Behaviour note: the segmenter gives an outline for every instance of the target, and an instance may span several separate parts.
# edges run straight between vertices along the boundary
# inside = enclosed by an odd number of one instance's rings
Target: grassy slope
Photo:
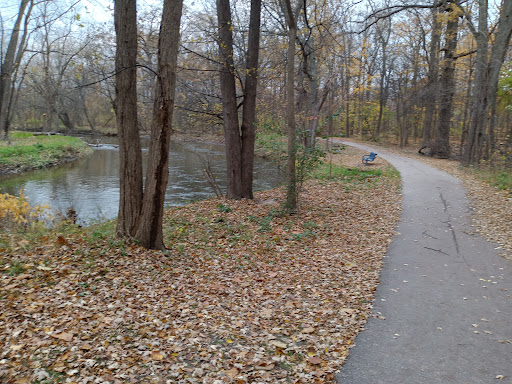
[[[77,138],[57,135],[47,136],[43,135],[35,136],[29,133],[15,132],[10,135],[10,143],[4,142],[0,142],[0,174],[5,173],[16,172],[22,170],[40,168],[76,159],[88,154],[92,151],[84,142]]]

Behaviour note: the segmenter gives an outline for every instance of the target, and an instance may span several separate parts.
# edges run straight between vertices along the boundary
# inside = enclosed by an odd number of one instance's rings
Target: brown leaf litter
[[[0,316],[0,382],[13,383],[65,382],[70,383],[333,383],[336,371],[340,369],[358,332],[362,330],[369,315],[383,255],[392,239],[400,208],[400,186],[397,178],[369,177],[356,182],[330,180],[307,183],[301,195],[300,213],[291,217],[278,214],[285,195],[280,189],[258,193],[254,201],[213,199],[167,210],[165,218],[167,252],[148,251],[136,246],[108,239],[89,240],[78,235],[65,235],[65,246],[54,234],[37,249],[0,253],[2,265],[6,273],[12,260],[18,261],[24,265],[23,274],[1,275],[0,303],[2,310]],[[348,149],[335,157],[335,162],[360,160],[360,151]],[[380,158],[374,168],[386,166]]]

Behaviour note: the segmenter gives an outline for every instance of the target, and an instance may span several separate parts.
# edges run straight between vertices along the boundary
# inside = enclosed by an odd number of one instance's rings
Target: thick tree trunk
[[[487,81],[488,47],[488,40],[487,13],[488,4],[487,0],[479,0],[479,21],[478,30],[475,34],[477,45],[477,55],[476,59],[472,109],[471,112],[471,119],[466,140],[462,161],[463,165],[467,166],[479,162],[481,138],[484,132],[487,120],[487,91],[486,93]]]
[[[495,103],[500,71],[510,42],[512,31],[512,1],[502,1],[495,37],[492,42],[492,50],[489,58],[487,17],[488,13],[488,0],[479,0],[479,18],[478,31],[473,31],[477,44],[477,52],[473,96],[473,102],[471,114],[471,122],[469,127],[462,160],[462,164],[466,166],[479,163],[482,155],[483,144],[487,139],[488,147],[493,145],[490,138],[486,137],[489,111],[489,106]]]
[[[432,16],[433,22],[432,27],[431,40],[429,50],[429,59],[428,82],[425,97],[425,112],[423,128],[423,135],[421,149],[428,147],[431,148],[434,123],[434,118],[436,107],[436,103],[438,88],[438,70],[439,64],[438,55],[440,36],[441,32],[440,29],[441,27],[438,18],[439,17],[437,8],[432,8]]]
[[[246,198],[253,199],[253,191],[252,187],[253,181],[254,156],[255,138],[256,128],[255,124],[256,118],[256,102],[258,75],[258,66],[260,39],[261,7],[261,0],[251,0],[250,23],[249,27],[248,46],[244,95],[243,113],[241,131],[242,138],[241,187],[241,197]]]
[[[118,131],[120,160],[120,197],[118,217],[116,232],[117,236],[124,237],[135,235],[142,204],[143,191],[142,160],[140,140],[137,122],[136,66],[137,44],[136,0],[116,0],[114,14],[116,34],[116,99],[115,103],[116,121]]]
[[[236,96],[236,89],[234,73],[233,46],[232,23],[230,4],[229,0],[217,0],[218,33],[219,35],[219,51],[221,56],[222,66],[220,73],[220,77],[223,112],[223,118],[227,166],[227,197],[233,199],[239,199],[241,196],[242,185],[241,181],[242,147],[239,126]]]
[[[182,13],[183,0],[164,0],[158,47],[158,77],[153,112],[153,119],[148,164],[142,209],[139,226],[135,236],[142,246],[151,249],[164,249],[162,224],[166,189],[168,180],[170,139],[172,131],[172,121],[175,96],[177,57],[179,45],[180,22]]]
[[[440,84],[442,84],[442,89],[439,90],[439,111],[438,122],[436,132],[436,138],[432,146],[432,155],[441,158],[450,158],[450,148],[449,137],[450,133],[453,104],[453,98],[455,91],[455,53],[457,45],[458,21],[459,17],[458,10],[448,9],[448,18],[445,36],[444,58],[442,64],[442,71],[440,79]]]
[[[504,1],[502,7],[500,15],[500,21],[493,44],[488,66],[488,100],[491,111],[490,116],[488,135],[489,144],[487,150],[486,157],[489,158],[491,154],[490,152],[495,143],[494,130],[496,123],[496,104],[500,71],[502,66],[510,43],[512,32],[512,1]]]

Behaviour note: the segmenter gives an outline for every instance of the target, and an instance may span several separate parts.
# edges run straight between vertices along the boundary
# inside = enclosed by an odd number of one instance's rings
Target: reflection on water
[[[65,212],[71,208],[76,211],[81,222],[88,223],[94,220],[104,220],[117,216],[119,197],[119,153],[116,147],[98,147],[89,158],[60,166],[6,177],[0,179],[0,192],[17,195],[22,187],[30,205],[47,204],[56,211]],[[171,143],[169,178],[165,201],[170,205],[182,205],[192,201],[208,198],[215,195],[203,176],[203,162],[209,162],[221,188],[226,185],[226,165],[224,147],[218,145],[190,143]],[[272,162],[260,159],[255,159],[254,184],[255,190],[269,189],[280,185],[283,176]],[[148,152],[143,152],[145,165]]]

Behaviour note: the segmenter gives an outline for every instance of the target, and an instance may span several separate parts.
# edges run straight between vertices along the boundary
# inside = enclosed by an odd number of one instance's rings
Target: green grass
[[[393,178],[400,178],[400,173],[391,167],[384,169],[349,168],[322,162],[322,158],[326,162],[325,155],[321,149],[303,156],[303,153],[297,153],[297,171],[302,166],[306,167],[306,179],[310,179],[325,180],[330,179],[342,181],[350,187],[356,184],[362,183],[371,184],[382,176]],[[257,152],[265,154],[269,158],[280,161],[282,167],[287,155],[287,141],[286,136],[278,128],[268,125],[258,128],[256,140],[256,144]],[[332,153],[338,153],[344,148],[334,148]]]
[[[0,142],[0,167],[33,168],[39,168],[54,164],[66,158],[76,158],[84,156],[92,151],[84,142],[77,138],[57,135],[47,136],[43,135],[39,136],[34,136],[30,133],[24,132],[14,132],[10,134],[10,143],[4,142]]]
[[[256,151],[258,155],[280,162],[287,156],[287,137],[277,129],[267,125],[258,128],[256,138]]]
[[[11,261],[9,268],[7,271],[8,275],[11,276],[17,276],[25,271],[24,264],[19,261]]]
[[[335,165],[331,165],[327,163],[322,163],[314,170],[313,174],[313,178],[322,180],[329,179],[335,179],[344,180],[349,182],[360,181],[364,181],[370,178],[382,176],[384,172],[380,169],[368,169],[370,170],[355,168],[349,168],[341,166]]]
[[[495,187],[500,190],[508,191],[508,192],[512,193],[512,170],[508,169],[498,169],[492,168],[490,169],[482,169],[478,172],[481,177],[491,185]]]

